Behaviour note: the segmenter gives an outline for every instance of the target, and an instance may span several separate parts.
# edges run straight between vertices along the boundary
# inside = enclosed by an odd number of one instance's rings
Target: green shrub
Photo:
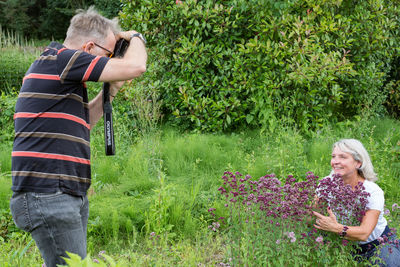
[[[12,141],[14,136],[13,117],[14,113],[14,109],[17,98],[15,92],[12,93],[7,95],[4,92],[3,94],[0,90],[0,127],[1,133],[0,138],[0,142],[3,143],[6,141]],[[2,71],[0,68],[0,72]]]
[[[400,80],[392,80],[384,87],[387,91],[387,98],[385,104],[387,108],[388,113],[395,118],[400,118]]]
[[[10,93],[13,91],[19,91],[22,84],[22,80],[26,72],[30,66],[39,54],[35,48],[26,47],[24,48],[1,48],[2,58],[0,64],[0,92]]]
[[[303,131],[320,128],[326,122],[338,121],[362,114],[383,114],[383,105],[387,93],[381,89],[388,74],[399,43],[398,24],[399,7],[389,5],[389,1],[337,1],[330,0],[252,1],[245,0],[167,1],[148,0],[144,1],[123,1],[123,10],[120,16],[123,26],[143,32],[149,41],[150,53],[149,61],[154,60],[158,61],[158,68],[151,70],[160,81],[159,88],[168,120],[185,128],[209,131],[230,130],[245,126],[274,130],[278,124],[295,125]]]
[[[400,68],[399,57],[395,57],[392,62],[392,69],[384,87],[384,90],[387,95],[386,102],[385,100],[385,105],[390,116],[394,117],[395,118],[400,118]]]

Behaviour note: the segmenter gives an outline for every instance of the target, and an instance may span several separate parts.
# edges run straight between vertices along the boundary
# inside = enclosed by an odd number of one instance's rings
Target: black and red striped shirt
[[[59,191],[75,195],[85,195],[90,185],[91,180],[90,163],[90,127],[87,91],[84,82],[98,80],[109,58],[96,56],[77,50],[68,49],[56,42],[52,42],[38,59],[31,66],[25,75],[16,105],[14,117],[15,135],[12,157],[12,190],[49,193]]]

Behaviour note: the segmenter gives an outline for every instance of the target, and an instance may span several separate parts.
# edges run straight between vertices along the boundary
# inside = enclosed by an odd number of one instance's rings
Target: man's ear
[[[82,50],[87,53],[91,53],[91,52],[94,47],[94,43],[92,42],[88,42],[86,43],[82,46]]]

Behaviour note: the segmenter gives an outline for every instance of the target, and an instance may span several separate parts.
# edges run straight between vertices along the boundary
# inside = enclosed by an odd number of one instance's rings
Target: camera
[[[118,40],[115,46],[114,51],[113,57],[123,57],[129,45],[129,42],[123,38],[122,38]]]

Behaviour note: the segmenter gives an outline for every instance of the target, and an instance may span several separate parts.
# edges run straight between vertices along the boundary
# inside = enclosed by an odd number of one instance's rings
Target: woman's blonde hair
[[[354,160],[355,160],[361,163],[361,167],[358,170],[359,175],[367,180],[375,182],[378,179],[374,171],[373,166],[367,151],[361,142],[355,139],[342,139],[337,142],[333,144],[333,149],[336,147],[340,149],[342,152],[349,153],[353,156]]]

